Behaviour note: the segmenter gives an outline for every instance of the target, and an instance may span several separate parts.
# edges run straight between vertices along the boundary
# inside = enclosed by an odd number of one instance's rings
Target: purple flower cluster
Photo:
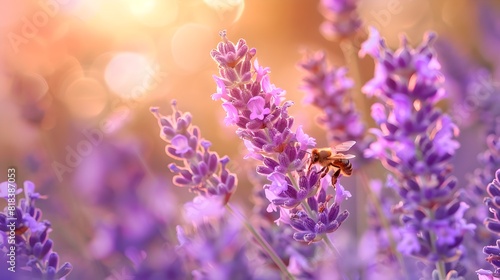
[[[446,95],[442,87],[443,80],[432,46],[435,36],[432,32],[426,36],[423,43],[415,49],[408,46],[406,38],[402,38],[402,46],[395,52],[388,49],[376,30],[372,28],[370,38],[364,43],[360,54],[370,54],[376,61],[376,70],[374,78],[363,87],[364,93],[378,97],[384,103],[377,103],[372,106],[372,116],[381,129],[371,129],[377,139],[365,153],[366,156],[380,159],[384,166],[394,174],[388,183],[398,189],[402,200],[394,210],[400,213],[403,225],[402,238],[398,247],[401,252],[427,260],[427,264],[436,265],[436,270],[442,279],[455,269],[459,274],[464,273],[458,264],[459,259],[463,257],[461,245],[465,233],[476,228],[464,219],[464,214],[469,205],[458,200],[458,185],[455,178],[450,175],[451,169],[450,161],[459,145],[454,139],[459,130],[448,116],[444,114],[434,105]]]
[[[460,100],[454,109],[458,119],[460,119],[465,125],[480,121],[486,126],[488,133],[492,133],[495,128],[496,119],[500,113],[500,85],[495,80],[492,73],[485,69],[474,69],[468,73],[467,77],[461,79],[467,83],[461,87],[465,89],[463,95],[463,100]]]
[[[337,68],[329,66],[325,52],[317,52],[315,53],[306,55],[299,64],[299,67],[306,72],[303,82],[302,89],[306,92],[305,103],[311,104],[320,109],[324,114],[317,119],[318,123],[326,130],[329,143],[334,146],[344,142],[352,140],[357,141],[354,151],[359,155],[364,148],[363,138],[365,131],[365,127],[361,120],[350,95],[350,91],[354,85],[353,81],[346,76],[347,70],[345,67]]]
[[[413,269],[412,262],[403,262],[402,256],[399,256],[395,244],[400,237],[399,230],[400,225],[398,217],[392,214],[391,210],[396,200],[395,191],[383,185],[381,181],[377,180],[373,180],[369,182],[373,197],[379,201],[367,204],[368,212],[368,229],[364,233],[360,241],[359,250],[358,254],[367,272],[366,279],[405,279],[403,270]],[[384,221],[381,216],[386,218]]]
[[[266,180],[261,176],[256,177],[254,185],[257,190],[255,194],[254,220],[259,226],[259,230],[264,239],[266,239],[278,256],[287,266],[288,271],[297,279],[325,279],[326,276],[329,279],[340,279],[341,273],[336,265],[337,262],[328,251],[322,250],[320,243],[314,243],[310,244],[301,242],[295,242],[293,237],[295,230],[291,227],[277,227],[273,226],[273,221],[277,213],[270,213],[266,211],[267,205],[267,200],[265,196],[265,190],[262,189],[262,181]],[[272,261],[268,256],[261,248],[257,248],[258,252],[259,267],[265,267],[266,270],[264,279],[279,279],[278,271]],[[330,270],[324,271],[327,266]]]
[[[486,137],[486,145],[487,149],[483,152],[477,156],[479,167],[468,177],[470,186],[474,193],[480,196],[484,197],[485,194],[484,189],[484,185],[487,185],[493,178],[494,171],[500,168],[500,117],[497,117],[494,125],[490,132]]]
[[[163,254],[158,254],[151,258],[154,260],[141,262],[138,267],[136,272],[132,273],[127,273],[128,278],[124,277],[117,277],[117,279],[132,279],[136,280],[149,279],[158,279],[181,280],[188,279],[187,275],[180,257],[178,257],[176,252],[174,249],[170,249],[161,248],[165,251],[161,253]]]
[[[361,26],[361,21],[356,11],[357,7],[357,0],[321,0],[320,5],[320,10],[324,16],[325,20],[320,27],[321,32],[326,38],[333,39],[346,38],[354,34]]]
[[[198,127],[191,125],[192,118],[190,113],[182,113],[177,110],[175,101],[172,102],[173,112],[171,116],[166,117],[159,114],[157,108],[151,108],[151,111],[155,116],[161,129],[160,136],[163,140],[167,142],[166,152],[171,158],[182,160],[184,165],[182,167],[173,163],[169,165],[170,170],[177,174],[174,178],[174,183],[181,187],[187,187],[193,192],[203,196],[216,196],[224,199],[224,204],[226,204],[235,190],[237,185],[237,179],[235,175],[231,173],[225,168],[230,159],[226,156],[221,158],[214,152],[210,152],[211,143],[201,137]]]
[[[296,277],[300,279],[307,278],[316,267],[315,259],[320,256],[319,244],[308,244],[297,242],[293,239],[294,230],[289,227],[275,227],[272,223],[261,223],[259,230],[261,234],[266,240],[277,254],[280,259],[287,265],[287,269]],[[266,267],[266,275],[274,276],[269,279],[279,278],[279,272],[273,262],[261,248],[257,248],[258,250],[257,255],[262,267]]]
[[[250,266],[247,257],[247,249],[245,245],[245,236],[239,223],[234,219],[215,219],[208,222],[198,224],[195,231],[190,233],[180,226],[177,227],[177,234],[180,244],[177,251],[183,258],[187,267],[192,271],[192,275],[194,279],[259,279],[254,276],[255,271]]]
[[[293,131],[293,120],[286,110],[293,104],[289,101],[283,102],[285,92],[281,89],[270,83],[269,68],[261,67],[255,59],[252,70],[251,60],[256,55],[256,50],[247,46],[245,40],[240,39],[236,45],[227,39],[225,32],[221,32],[222,40],[211,53],[212,58],[219,64],[220,77],[214,76],[218,91],[211,97],[215,100],[222,100],[222,105],[227,114],[226,125],[236,125],[238,128],[236,132],[243,141],[250,152],[249,156],[263,163],[256,168],[258,173],[267,177],[270,182],[264,186],[267,198],[271,203],[268,210],[280,211],[279,222],[289,223],[297,231],[294,235],[294,239],[308,243],[321,240],[326,234],[335,231],[348,216],[348,211],[339,211],[341,201],[349,195],[340,185],[336,186],[339,194],[333,201],[326,194],[324,189],[319,186],[320,182],[316,167],[306,171],[307,149],[315,147],[315,140],[303,132],[301,125]]]
[[[500,129],[496,128],[497,131],[490,134],[486,137],[487,150],[486,150],[478,155],[478,163],[479,167],[475,169],[473,173],[468,175],[467,180],[468,178],[469,183],[467,187],[468,193],[463,195],[465,201],[466,201],[472,206],[469,215],[472,221],[479,223],[485,219],[488,215],[487,211],[482,204],[482,200],[487,194],[484,186],[488,185],[493,179],[496,170],[500,168]],[[480,227],[478,227],[475,238],[480,244],[484,244],[492,239],[496,239],[496,236],[490,234]]]
[[[481,40],[482,44],[478,44],[481,49],[481,53],[486,56],[485,59],[494,64],[498,67],[500,61],[497,54],[498,47],[500,44],[500,28],[499,11],[497,3],[495,1],[479,0],[481,1],[474,1],[476,14],[474,16],[478,18],[479,32],[479,37]]]
[[[121,273],[125,270],[131,275],[135,268],[130,260],[131,252],[140,252],[149,248],[160,247],[165,241],[163,229],[173,227],[177,213],[176,198],[172,195],[171,186],[164,178],[153,173],[148,173],[142,157],[144,147],[137,137],[128,137],[124,139],[119,139],[109,133],[99,145],[95,147],[91,154],[83,158],[81,163],[74,173],[72,187],[80,201],[74,201],[75,207],[64,208],[67,215],[75,215],[81,212],[87,213],[91,216],[98,216],[98,219],[84,220],[84,225],[79,226],[90,230],[84,245],[87,249],[88,258],[103,264],[99,277],[95,272],[89,272],[81,262],[79,265],[79,275],[84,278],[94,277],[101,278],[105,275]],[[85,275],[81,275],[83,270]],[[116,277],[122,279],[125,277]]]
[[[290,224],[297,232],[292,236],[297,240],[309,243],[319,241],[326,237],[326,234],[336,231],[349,214],[346,210],[340,212],[340,204],[349,197],[351,196],[349,192],[344,190],[343,186],[339,185],[336,188],[336,196],[326,195],[326,191],[330,184],[328,180],[322,180],[320,189],[317,195],[306,198],[307,205],[303,208],[294,207],[285,215],[281,216],[282,221]],[[289,220],[284,220],[289,216]],[[333,199],[333,203],[329,202]]]
[[[224,216],[226,212],[224,207],[236,189],[237,183],[236,175],[229,172],[226,167],[229,161],[228,157],[219,158],[218,154],[209,150],[211,143],[201,137],[199,128],[191,124],[191,114],[177,111],[175,100],[172,104],[173,110],[172,115],[166,117],[159,114],[157,108],[150,109],[158,120],[161,131],[160,137],[167,142],[166,151],[167,155],[174,159],[183,160],[183,167],[172,163],[168,166],[176,174],[173,179],[174,183],[181,187],[186,187],[197,195],[191,202],[187,202],[184,206],[184,216],[188,223],[182,226],[177,226],[177,237],[180,244],[175,251],[181,258],[176,262],[182,262],[184,269],[192,271],[192,278],[197,279],[254,279],[254,271],[249,268],[247,249],[243,238],[245,235],[236,219],[231,219]],[[174,269],[169,272],[175,272],[175,277],[182,276],[183,272]],[[155,272],[162,274],[161,270]]]
[[[479,122],[486,127],[488,134],[492,133],[495,129],[496,118],[500,115],[500,84],[496,81],[494,71],[489,70],[472,62],[467,53],[461,52],[447,40],[439,40],[436,45],[443,69],[443,72],[447,77],[445,85],[454,100],[450,113],[455,121],[462,128],[468,127]]]
[[[489,277],[484,279],[493,279],[493,277],[500,277],[500,239],[498,238],[500,235],[500,169],[498,169],[495,174],[495,178],[487,185],[486,190],[489,196],[484,199],[484,202],[493,216],[484,220],[484,223],[487,229],[493,233],[497,238],[495,245],[488,245],[483,248],[483,252],[489,256],[485,259],[494,267],[494,272],[483,270],[477,271],[478,275],[489,276]]]
[[[447,78],[445,82],[448,92],[452,93],[450,105],[450,113],[455,121],[463,131],[465,136],[462,140],[467,147],[476,146],[477,136],[468,137],[468,132],[476,129],[486,130],[485,134],[480,133],[487,141],[479,141],[486,144],[486,151],[479,153],[477,162],[469,160],[456,159],[454,163],[465,167],[467,162],[474,162],[475,170],[464,175],[468,183],[465,189],[460,196],[470,207],[466,214],[466,219],[475,224],[481,224],[484,219],[491,215],[484,206],[483,200],[486,195],[485,186],[493,179],[495,170],[500,169],[500,148],[498,135],[500,135],[500,87],[494,76],[494,70],[489,70],[473,61],[467,52],[459,49],[448,40],[442,39],[437,41],[437,48],[444,73]],[[497,238],[484,227],[478,226],[475,231],[474,237],[464,241],[467,251],[467,258],[464,263],[473,272],[478,268],[487,265],[482,253],[475,248],[494,242]],[[484,3],[477,2],[481,10]]]
[[[0,215],[0,247],[2,263],[1,265],[2,269],[0,276],[4,279],[61,279],[68,275],[72,269],[72,265],[67,262],[60,266],[59,263],[59,255],[53,251],[53,242],[49,237],[51,226],[50,222],[46,220],[41,221],[42,215],[42,211],[35,206],[35,202],[39,199],[44,197],[34,191],[35,187],[31,181],[24,182],[24,189],[25,197],[20,199],[17,206],[8,205]],[[7,181],[1,184],[1,195],[11,204],[15,199],[15,195],[13,196],[7,191],[8,187]],[[8,262],[13,260],[7,253],[12,251],[12,247],[15,247],[15,261],[14,259],[15,266],[10,266]],[[18,189],[16,195],[23,191],[23,189]],[[10,239],[13,233],[15,234],[14,239]],[[14,267],[15,272],[8,269]]]
[[[288,271],[295,277],[300,279],[310,277],[310,271],[316,267],[314,261],[319,255],[319,243],[309,244],[297,242],[293,239],[294,230],[290,227],[278,227],[274,226],[274,220],[280,217],[278,212],[268,212],[267,209],[269,203],[265,195],[265,191],[262,187],[265,183],[266,178],[256,173],[255,170],[248,170],[248,174],[254,187],[253,199],[254,205],[253,209],[252,222],[257,228],[260,233],[281,260],[287,265]],[[256,253],[260,263],[259,267],[265,267],[267,271],[268,279],[279,278],[279,271],[271,259],[261,247],[256,247]]]

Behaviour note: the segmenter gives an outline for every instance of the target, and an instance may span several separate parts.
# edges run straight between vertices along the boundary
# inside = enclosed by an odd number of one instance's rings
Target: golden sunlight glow
[[[68,87],[63,97],[63,101],[74,117],[81,118],[88,118],[95,117],[103,111],[106,105],[108,96],[107,97],[107,92],[103,85],[96,79],[84,77],[76,80],[71,84]]]
[[[75,17],[79,18],[85,22],[92,20],[99,12],[101,5],[100,1],[92,0],[73,0],[68,3],[63,4],[65,5],[60,5],[60,9]]]
[[[138,98],[150,91],[155,84],[154,78],[156,69],[155,70],[149,60],[143,54],[132,52],[123,52],[115,54],[107,65],[104,74],[105,81],[113,93],[115,93],[124,98]]]
[[[179,10],[179,5],[177,0],[164,0],[160,1],[156,0],[148,0],[144,1],[138,0],[129,0],[129,5],[130,11],[137,21],[146,26],[153,27],[160,27],[164,26],[173,22],[177,19]]]
[[[172,57],[173,57],[175,63],[181,68],[187,71],[195,71],[200,69],[205,64],[211,60],[207,53],[206,49],[210,49],[216,44],[218,37],[212,36],[217,32],[204,25],[189,23],[178,28],[174,34],[171,40]]]
[[[25,79],[30,82],[33,88],[34,89],[30,92],[34,95],[30,97],[38,101],[45,97],[49,89],[49,86],[45,78],[39,74],[35,73],[28,73],[25,75]]]
[[[0,28],[11,26],[15,24],[22,16],[25,11],[27,5],[22,3],[24,2],[22,1],[16,1],[0,0],[0,4],[3,8],[4,7],[8,6],[8,8],[0,9]]]
[[[240,18],[243,13],[245,5],[244,0],[203,0],[204,3],[217,12],[218,15],[221,20],[227,20],[227,18],[232,18],[232,23],[236,22]]]
[[[146,15],[150,13],[154,10],[156,6],[158,1],[156,0],[127,0],[131,13],[136,16],[142,16]]]

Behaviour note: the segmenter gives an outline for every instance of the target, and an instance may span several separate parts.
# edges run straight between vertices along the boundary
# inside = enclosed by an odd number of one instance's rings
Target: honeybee
[[[319,164],[323,168],[317,173],[321,173],[321,179],[330,171],[330,167],[336,169],[332,175],[332,185],[334,188],[338,178],[341,173],[346,176],[350,176],[353,170],[352,165],[349,160],[355,157],[354,155],[350,154],[344,154],[339,152],[344,152],[350,149],[356,142],[354,141],[346,141],[332,148],[313,149],[311,152],[310,163],[308,169],[309,172],[313,164]]]

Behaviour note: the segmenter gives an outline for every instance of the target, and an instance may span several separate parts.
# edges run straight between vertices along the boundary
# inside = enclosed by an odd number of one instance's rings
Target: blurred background
[[[203,137],[212,142],[214,151],[231,158],[231,170],[240,176],[235,202],[249,208],[248,194],[252,191],[246,171],[253,169],[252,162],[243,160],[244,150],[232,127],[224,127],[224,110],[209,96],[217,90],[212,75],[219,73],[209,54],[220,40],[218,32],[226,28],[229,40],[246,39],[249,46],[257,48],[258,63],[271,68],[271,82],[287,91],[287,99],[296,102],[290,112],[309,134],[317,139],[318,146],[327,146],[325,132],[315,124],[314,120],[319,111],[302,103],[304,94],[299,88],[303,74],[296,68],[304,50],[325,50],[334,66],[347,65],[339,42],[325,39],[318,29],[323,19],[318,7],[319,1],[279,0],[68,0],[16,1],[0,0],[0,168],[2,181],[7,180],[7,167],[17,167],[17,181],[31,180],[35,183],[39,192],[49,197],[38,204],[53,226],[52,237],[62,260],[71,262],[75,268],[69,279],[99,279],[109,277],[120,279],[120,272],[138,252],[131,248],[158,248],[165,238],[175,237],[175,222],[181,214],[181,203],[192,199],[192,194],[171,184],[171,174],[167,167],[171,160],[166,156],[156,120],[149,111],[150,106],[159,106],[163,115],[171,114],[170,100],[177,99],[179,110],[193,113],[193,123],[201,128]],[[499,1],[442,0],[365,0],[359,2],[358,10],[363,23],[378,28],[390,47],[397,48],[401,34],[406,34],[411,45],[418,46],[425,32],[432,30],[439,34],[437,46],[452,99],[444,108],[451,109],[462,98],[460,84],[467,69],[484,68],[489,74],[488,79],[496,80],[500,37]],[[462,119],[462,145],[456,170],[459,175],[475,168],[475,154],[485,148],[474,141],[474,135],[486,129],[472,115]],[[367,58],[360,61],[362,83],[373,77],[373,61]],[[363,116],[369,116],[369,103],[357,102]],[[355,49],[367,36],[364,30],[356,39]],[[341,229],[347,234],[352,230],[348,226]]]

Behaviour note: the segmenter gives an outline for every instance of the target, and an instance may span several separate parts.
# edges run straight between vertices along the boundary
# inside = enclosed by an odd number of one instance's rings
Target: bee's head
[[[314,163],[318,162],[319,160],[319,150],[317,149],[313,149],[310,154],[311,156],[311,162]]]

